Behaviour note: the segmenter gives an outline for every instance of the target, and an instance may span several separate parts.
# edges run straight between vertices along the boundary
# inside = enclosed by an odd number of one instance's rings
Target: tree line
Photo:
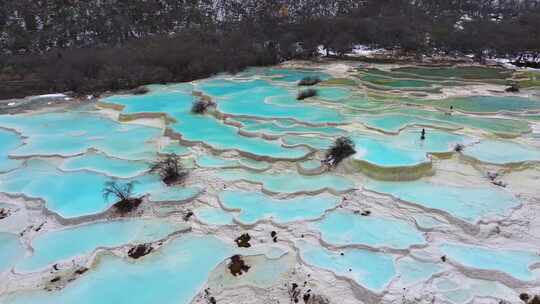
[[[44,92],[71,91],[84,93],[131,88],[142,84],[192,80],[221,72],[235,72],[252,65],[271,65],[283,60],[312,57],[319,54],[319,46],[323,47],[324,53],[342,56],[348,53],[355,44],[395,50],[400,53],[423,55],[442,54],[451,55],[474,54],[479,61],[488,56],[518,57],[523,61],[538,61],[540,51],[540,0],[243,0],[157,0],[135,1],[106,0],[18,0],[0,2],[0,98],[20,96]]]

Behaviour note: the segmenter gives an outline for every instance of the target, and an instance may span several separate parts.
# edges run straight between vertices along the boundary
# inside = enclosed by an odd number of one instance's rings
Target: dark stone
[[[540,296],[538,295],[537,295],[528,303],[531,304],[540,304]]]
[[[242,275],[244,272],[248,272],[251,267],[249,265],[245,264],[245,262],[240,255],[235,255],[231,257],[231,261],[228,266],[229,271],[230,271],[233,276]]]
[[[446,262],[447,260],[446,256],[442,256],[441,259],[442,262]]]
[[[272,238],[274,243],[276,243],[278,240],[277,236],[277,232],[276,231],[272,231],[270,235],[271,235]]]
[[[458,153],[464,152],[463,151],[465,147],[463,144],[456,144],[454,147],[454,151]]]
[[[510,86],[505,89],[505,92],[512,93],[516,93],[520,91],[520,89],[518,85],[516,84],[514,84]]]
[[[294,283],[292,283],[290,288],[288,290],[291,301],[295,303],[298,303],[299,299],[298,298],[300,295],[301,291],[302,290],[297,287],[299,287],[298,284]]]
[[[217,302],[215,298],[214,297],[210,297],[209,300],[210,304],[216,304]]]
[[[521,293],[519,296],[519,298],[523,301],[527,303],[529,301],[530,297],[530,295],[526,293]]]
[[[9,216],[10,216],[10,211],[9,209],[1,208],[0,211],[0,220],[1,220]]]
[[[371,213],[371,211],[367,210],[365,211],[364,211],[360,214],[363,216],[369,216]]]
[[[59,276],[57,276],[52,279],[49,281],[52,283],[60,281],[61,277]]]
[[[306,293],[303,295],[303,299],[304,303],[305,303],[307,304],[310,298],[311,294],[310,293]]]
[[[508,185],[502,181],[493,181],[492,184],[497,186],[505,188]]]
[[[318,94],[317,90],[313,89],[306,89],[308,90],[304,90],[298,93],[297,100],[303,100],[307,98],[317,96]]]
[[[247,233],[245,233],[243,234],[235,240],[236,243],[238,247],[247,248],[251,247],[250,243],[249,243],[251,239],[250,235]]]
[[[35,232],[39,232],[41,230],[45,223],[42,223],[42,224],[34,229]]]
[[[185,221],[187,221],[195,214],[190,210],[188,211],[184,214],[183,219]]]
[[[88,271],[89,269],[85,267],[80,267],[82,268],[78,268],[75,272],[76,275],[81,275]]]
[[[134,259],[137,259],[150,253],[151,251],[152,253],[153,247],[149,244],[139,244],[129,249],[128,254],[128,256]]]
[[[309,76],[301,79],[298,84],[300,86],[312,86],[320,82],[321,80],[317,77],[313,77]]]

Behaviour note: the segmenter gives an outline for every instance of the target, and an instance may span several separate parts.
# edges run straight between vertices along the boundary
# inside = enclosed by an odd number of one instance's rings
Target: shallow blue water
[[[109,255],[102,256],[97,264],[89,272],[60,291],[47,292],[43,291],[28,292],[23,294],[14,294],[0,299],[4,303],[41,303],[45,304],[68,303],[93,304],[100,303],[172,303],[188,303],[196,294],[207,279],[210,272],[223,260],[232,254],[231,246],[211,236],[198,236],[189,235],[175,239],[167,244],[160,250],[138,260],[129,260]]]
[[[441,266],[434,263],[425,262],[421,262],[413,259],[409,257],[406,257],[399,260],[396,264],[400,279],[400,282],[407,285],[427,280],[431,277],[436,273],[440,272],[443,268]]]
[[[341,192],[350,190],[354,188],[354,183],[343,177],[336,175],[329,174],[312,176],[306,176],[291,172],[278,173],[274,174],[270,173],[256,173],[243,170],[223,170],[217,174],[221,178],[228,181],[239,181],[244,180],[262,184],[264,189],[274,193],[295,193],[306,192],[310,193],[323,191],[328,189]]]
[[[240,210],[237,219],[244,224],[254,224],[258,221],[265,219],[270,219],[275,222],[280,224],[294,221],[315,219],[322,216],[326,210],[333,208],[341,201],[336,196],[324,194],[313,196],[279,200],[258,192],[227,191],[220,193],[219,197],[221,204],[228,209]]]
[[[10,155],[19,156],[28,156],[37,155],[50,156],[55,155],[72,156],[84,153],[90,148],[94,148],[112,156],[128,159],[144,159],[153,158],[157,147],[150,142],[161,134],[160,129],[130,124],[121,124],[98,115],[86,112],[55,112],[42,114],[0,116],[0,125],[18,130],[23,136],[28,137],[25,141],[26,144],[12,151]]]
[[[499,250],[461,244],[444,244],[439,247],[450,259],[468,267],[480,269],[495,270],[505,272],[514,277],[521,280],[529,281],[535,278],[529,266],[536,262],[540,262],[540,258],[537,253],[514,250]]]
[[[33,254],[19,262],[16,267],[17,271],[28,272],[40,270],[51,264],[78,256],[87,255],[91,253],[97,248],[112,248],[127,244],[137,244],[160,240],[172,233],[187,228],[185,224],[161,220],[149,220],[135,219],[133,220],[119,220],[79,226],[60,230],[52,231],[40,235],[32,241]]]
[[[152,112],[161,112],[166,113],[176,121],[168,126],[173,130],[182,135],[183,139],[194,142],[203,142],[218,150],[238,150],[261,156],[267,156],[277,158],[293,159],[300,158],[306,155],[308,151],[302,148],[292,149],[288,149],[281,146],[279,142],[263,140],[264,139],[240,136],[236,127],[226,125],[219,121],[211,115],[199,115],[191,113],[191,93],[164,89],[159,91],[153,92],[140,96],[114,96],[106,98],[105,101],[124,105],[137,104],[156,105]],[[133,111],[134,110],[128,106],[128,110]]]
[[[439,209],[447,212],[453,216],[469,222],[474,222],[483,217],[491,215],[505,215],[510,209],[519,205],[518,200],[511,194],[493,187],[485,186],[487,187],[454,186],[442,184],[437,184],[419,180],[418,181],[398,182],[368,181],[365,186],[367,189],[382,193],[388,194],[406,201],[412,202],[423,206],[427,208]]]
[[[111,178],[101,174],[90,171],[81,171],[63,172],[59,170],[50,163],[42,160],[31,160],[23,167],[0,176],[0,191],[12,194],[23,194],[30,197],[44,199],[48,209],[64,217],[75,217],[92,214],[104,211],[112,205],[115,201],[107,201],[103,198],[102,193],[105,183],[111,180]],[[168,188],[157,175],[144,175],[124,182],[135,181],[134,195],[143,195],[149,193],[153,201],[181,201],[191,198],[201,190],[196,187],[180,187]]]
[[[356,135],[352,137],[357,147],[357,153],[353,158],[365,161],[379,166],[388,167],[413,166],[428,161],[427,153],[440,153],[453,151],[455,144],[464,144],[472,140],[464,136],[446,132],[431,130],[426,130],[425,140],[421,140],[421,128],[414,129],[405,131],[395,136],[379,135]]]
[[[0,232],[0,273],[8,270],[15,265],[16,261],[23,257],[25,251],[20,241],[18,236],[10,233]]]
[[[341,276],[349,277],[361,285],[374,291],[379,292],[387,286],[396,274],[394,262],[394,258],[390,255],[358,249],[346,249],[335,252],[327,250],[322,247],[301,240],[297,245],[300,250],[300,254],[303,260],[307,263],[317,267],[329,270]],[[343,255],[339,254],[343,251]]]
[[[15,149],[22,144],[21,140],[16,133],[0,129],[0,172],[8,171],[17,167],[20,163],[20,161],[14,160],[9,158],[10,152]]]
[[[61,167],[61,170],[68,171],[72,171],[89,170],[115,177],[126,178],[134,177],[143,173],[149,170],[150,164],[146,162],[136,161],[127,161],[108,157],[101,154],[91,153],[65,160]]]
[[[321,232],[322,238],[325,242],[337,245],[342,245],[361,244],[376,247],[388,247],[400,249],[406,249],[413,245],[426,243],[424,236],[411,224],[404,221],[398,220],[392,218],[378,217],[374,215],[368,216],[363,216],[349,212],[338,210],[328,214],[319,222],[313,226]]]
[[[332,109],[320,106],[316,106],[296,101],[296,92],[263,80],[243,81],[234,81],[222,79],[212,79],[212,80],[200,83],[199,88],[205,93],[217,99],[219,111],[227,114],[259,117],[266,118],[286,118],[293,119],[309,123],[336,123],[343,122],[345,118],[338,112]],[[330,99],[332,91],[328,92]],[[333,95],[338,94],[334,92]]]

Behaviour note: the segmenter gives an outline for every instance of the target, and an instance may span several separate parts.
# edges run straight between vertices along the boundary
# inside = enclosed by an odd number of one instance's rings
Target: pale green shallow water
[[[427,101],[419,100],[415,101],[416,104],[427,105],[431,105],[438,108],[449,109],[452,105],[455,110],[459,110],[464,112],[483,113],[492,113],[504,111],[515,112],[538,110],[540,109],[540,100],[528,98],[509,96],[502,97],[488,96],[472,96],[474,97],[455,98],[433,101]]]
[[[529,147],[508,141],[484,140],[479,143],[465,148],[464,154],[472,157],[484,162],[497,164],[520,163],[529,161],[533,161],[537,162],[540,161],[540,149],[532,147]]]
[[[400,108],[396,110],[386,111],[376,115],[363,115],[358,117],[360,122],[365,123],[367,126],[389,132],[397,132],[398,130],[406,127],[412,123],[417,123],[442,127],[447,128],[465,127],[482,130],[493,133],[499,134],[507,134],[517,136],[530,131],[529,124],[523,120],[467,116],[453,112],[451,116],[438,111],[430,111],[417,108]]]

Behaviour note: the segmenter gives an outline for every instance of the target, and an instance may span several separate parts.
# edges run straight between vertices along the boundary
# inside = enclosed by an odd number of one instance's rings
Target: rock
[[[0,211],[0,220],[5,218],[9,216],[10,216],[11,213],[9,209],[1,208]]]
[[[183,219],[184,221],[188,221],[194,214],[191,210],[189,210],[184,214]]]
[[[516,93],[520,91],[519,85],[517,83],[513,83],[515,84],[512,84],[504,90],[506,91],[504,92],[512,93]]]
[[[82,267],[78,268],[75,272],[76,275],[81,275],[88,271],[89,269],[85,267]]]
[[[321,295],[313,295],[308,299],[307,304],[329,304],[330,302],[327,298]]]
[[[141,245],[137,245],[129,249],[128,254],[128,256],[134,259],[137,259],[150,253],[151,251],[152,253],[153,247],[152,248],[151,244],[139,244]]]
[[[529,294],[525,293],[521,293],[519,296],[520,299],[526,303],[527,303],[530,298]]]
[[[251,267],[249,265],[245,264],[245,262],[240,255],[235,255],[231,257],[231,261],[228,266],[228,268],[233,276],[241,275],[245,272],[248,272]]]
[[[247,248],[251,247],[251,244],[249,243],[251,239],[250,235],[248,233],[244,233],[239,237],[235,239],[235,241],[238,246],[239,247],[243,248]]]
[[[57,276],[55,277],[49,281],[51,282],[49,283],[54,283],[60,281],[61,277]]]
[[[270,235],[271,235],[272,238],[274,243],[276,243],[278,241],[277,236],[277,232],[275,231],[271,231]]]

